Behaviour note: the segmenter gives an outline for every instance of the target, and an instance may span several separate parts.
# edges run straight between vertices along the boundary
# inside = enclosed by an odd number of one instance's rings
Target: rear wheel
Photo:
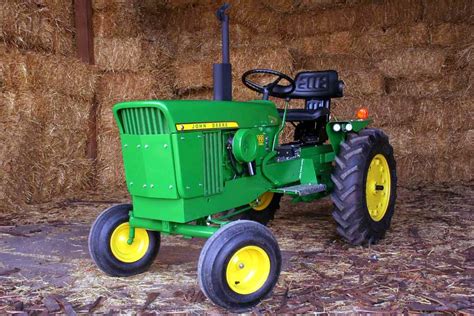
[[[270,294],[278,280],[281,267],[281,253],[277,242],[269,230],[264,226],[253,221],[239,220],[221,227],[207,242],[201,252],[198,265],[198,276],[201,289],[206,296],[215,304],[234,312],[246,311],[255,306],[264,298]]]
[[[333,216],[337,224],[337,232],[348,242],[355,245],[370,243],[375,243],[383,238],[390,225],[395,207],[397,178],[396,173],[396,166],[392,147],[389,143],[388,138],[383,132],[377,129],[365,129],[357,134],[348,134],[345,142],[341,144],[340,152],[336,159],[336,166],[331,178],[335,186],[332,196],[334,204]]]
[[[147,270],[157,256],[160,245],[160,233],[154,232],[139,228],[135,228],[135,236],[132,243],[128,245],[130,227],[128,222],[129,220],[129,212],[133,206],[129,204],[121,204],[112,206],[101,213],[93,224],[89,236],[89,252],[96,265],[104,272],[112,276],[129,276],[141,273]]]
[[[250,203],[251,209],[248,211],[242,214],[241,219],[250,220],[258,222],[266,226],[271,220],[273,220],[276,212],[280,206],[280,201],[282,197],[282,194],[270,192],[266,192],[261,195],[254,201]]]

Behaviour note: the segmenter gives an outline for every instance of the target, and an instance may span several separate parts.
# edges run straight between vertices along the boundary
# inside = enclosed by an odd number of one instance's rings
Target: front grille
[[[166,123],[164,115],[158,108],[150,107],[139,107],[137,108],[127,108],[119,110],[119,115],[123,129],[125,134],[138,135],[143,135],[164,134],[169,132],[168,127]]]
[[[222,172],[223,154],[223,148],[221,132],[219,131],[214,131],[210,132],[204,132],[203,137],[204,135],[204,195],[210,195],[220,193],[223,189],[223,176]]]

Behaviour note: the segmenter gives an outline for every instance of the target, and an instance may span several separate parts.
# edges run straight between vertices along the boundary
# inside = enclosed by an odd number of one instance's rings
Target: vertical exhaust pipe
[[[216,15],[221,24],[222,42],[222,62],[213,65],[213,76],[214,96],[214,100],[225,101],[232,101],[232,68],[230,62],[229,33],[229,17],[225,11],[231,7],[228,3],[224,3],[216,12]]]

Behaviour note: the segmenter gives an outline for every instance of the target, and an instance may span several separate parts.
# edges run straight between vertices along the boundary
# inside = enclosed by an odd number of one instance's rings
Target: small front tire
[[[281,253],[277,242],[267,227],[255,222],[243,220],[238,220],[222,227],[207,241],[201,252],[198,265],[198,276],[201,289],[210,300],[217,305],[233,312],[241,312],[249,310],[270,294],[278,280],[281,268]]]
[[[251,208],[250,210],[242,214],[241,219],[246,220],[250,220],[255,221],[261,224],[266,226],[271,220],[273,220],[276,212],[280,207],[280,201],[282,197],[282,194],[270,192],[265,192],[256,200],[250,204]]]
[[[160,233],[138,228],[135,229],[135,237],[132,244],[127,243],[129,236],[129,213],[132,209],[132,205],[128,204],[119,204],[111,207],[103,211],[97,218],[91,228],[88,242],[89,252],[93,260],[102,271],[111,276],[125,277],[142,273],[148,269],[156,257],[158,253],[160,245]]]

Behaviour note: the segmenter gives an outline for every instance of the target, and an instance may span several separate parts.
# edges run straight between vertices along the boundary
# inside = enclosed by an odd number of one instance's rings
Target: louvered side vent
[[[164,115],[158,108],[150,107],[141,107],[137,108],[126,108],[119,111],[119,116],[122,124],[123,130],[125,134],[138,135],[146,135],[163,134],[168,133],[168,127],[166,123]]]
[[[219,193],[223,190],[223,176],[222,172],[223,154],[223,147],[221,133],[220,131],[214,131],[210,132],[205,132],[204,135],[204,192],[205,195],[211,195]]]

